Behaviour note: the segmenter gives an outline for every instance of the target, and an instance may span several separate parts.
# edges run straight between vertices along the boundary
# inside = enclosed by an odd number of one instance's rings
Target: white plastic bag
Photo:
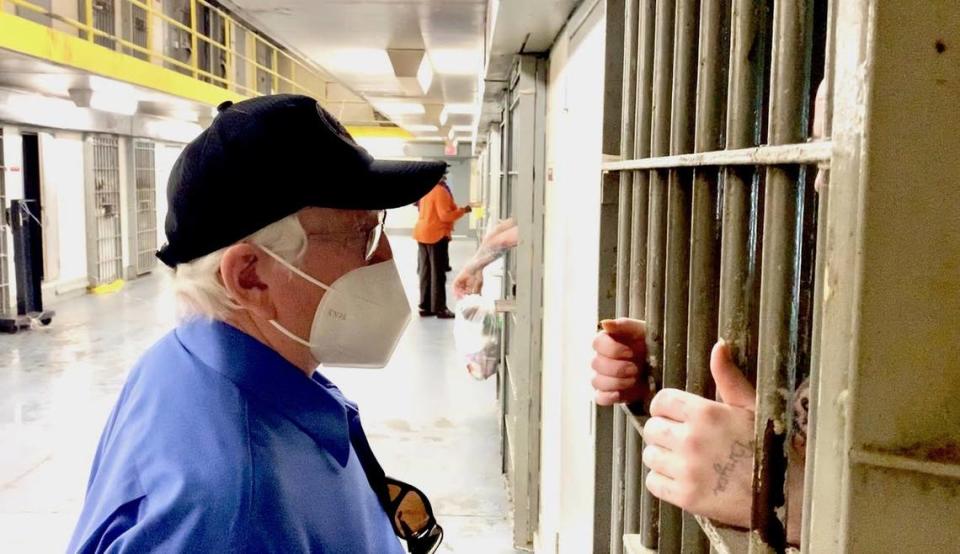
[[[493,299],[474,294],[466,296],[457,303],[455,311],[454,334],[455,343],[458,354],[465,359],[468,371],[476,380],[484,380],[497,372],[500,356],[500,346],[501,326],[500,317],[495,310],[495,303]]]

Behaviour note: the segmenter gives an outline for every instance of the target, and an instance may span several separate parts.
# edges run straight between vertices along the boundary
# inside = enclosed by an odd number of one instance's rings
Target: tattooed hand
[[[646,446],[643,452],[643,462],[651,469],[646,481],[647,487],[655,496],[691,512],[734,526],[749,527],[752,494],[751,490],[754,442],[755,391],[732,361],[729,347],[723,341],[714,347],[711,357],[711,371],[723,402],[717,402],[675,389],[663,389],[653,398],[650,409],[651,417],[645,425],[643,434]]]

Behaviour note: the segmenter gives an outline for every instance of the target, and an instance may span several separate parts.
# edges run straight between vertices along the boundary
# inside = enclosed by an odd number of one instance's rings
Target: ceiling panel
[[[445,103],[473,103],[478,101],[479,81],[482,69],[486,0],[232,0],[224,3],[242,15],[274,39],[311,60],[348,88],[372,102],[387,98],[441,105]],[[425,50],[434,74],[430,88],[424,93],[412,78],[397,79],[386,49]],[[416,116],[389,116],[398,122],[439,123],[429,120],[438,108]]]

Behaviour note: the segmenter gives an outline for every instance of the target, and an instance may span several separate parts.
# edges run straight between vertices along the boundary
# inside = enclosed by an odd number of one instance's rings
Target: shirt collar
[[[347,402],[333,384],[315,373],[313,380],[269,347],[243,332],[225,323],[206,319],[194,319],[177,328],[176,335],[183,346],[207,366],[231,381],[249,397],[254,397],[291,421],[333,456],[342,467],[346,465],[350,450],[350,431],[349,422],[355,414],[355,408]]]

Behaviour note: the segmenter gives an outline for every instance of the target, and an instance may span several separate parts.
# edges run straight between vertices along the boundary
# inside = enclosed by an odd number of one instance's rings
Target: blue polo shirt
[[[310,378],[265,345],[225,323],[197,319],[181,326],[154,345],[132,370],[104,430],[94,460],[84,506],[68,552],[310,552],[390,554],[404,552],[357,456],[371,456],[356,408],[334,385],[318,374]]]

